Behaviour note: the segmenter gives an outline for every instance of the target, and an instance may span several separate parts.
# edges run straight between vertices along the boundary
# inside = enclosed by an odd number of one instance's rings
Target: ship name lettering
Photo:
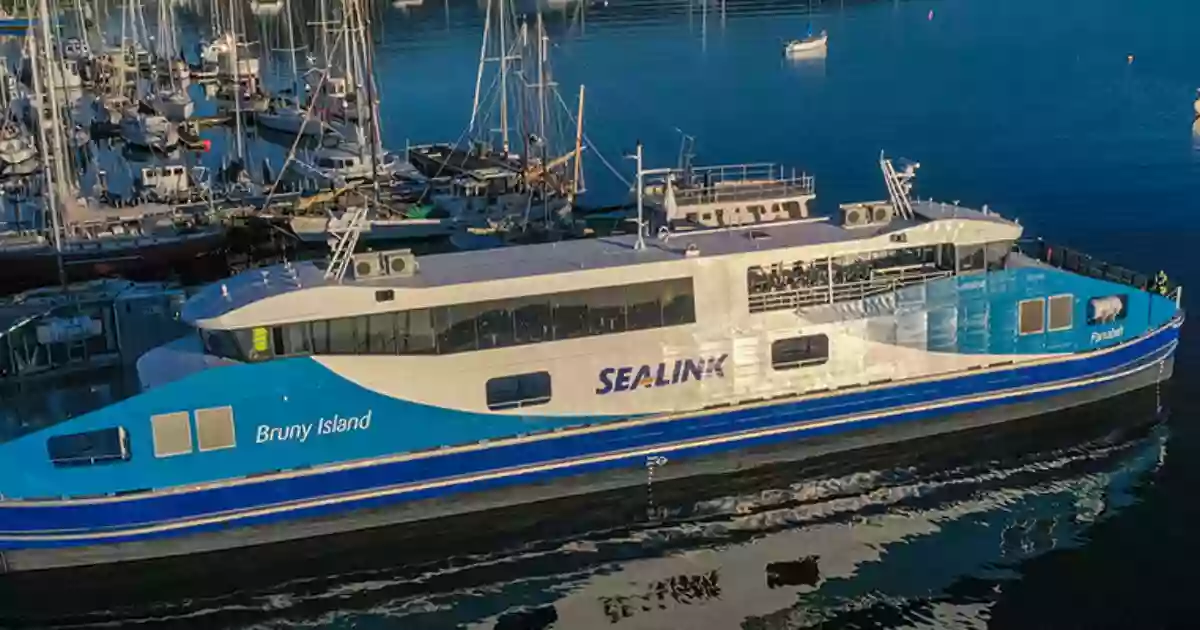
[[[1123,330],[1123,326],[1118,326],[1118,327],[1110,330],[1099,332],[1091,332],[1091,341],[1093,344],[1108,340],[1116,339],[1122,336],[1124,332]]]
[[[673,362],[663,362],[653,365],[630,366],[605,368],[598,375],[600,383],[595,392],[600,395],[643,388],[662,387],[694,380],[701,380],[707,378],[724,378],[723,365],[729,355],[723,354],[718,357],[712,357],[696,359],[680,359]]]
[[[319,436],[366,430],[370,427],[372,416],[372,410],[367,410],[363,415],[343,417],[336,413],[330,418],[322,418],[316,422],[281,426],[259,425],[256,429],[256,443],[295,441],[302,443],[306,442],[316,427],[315,435]]]

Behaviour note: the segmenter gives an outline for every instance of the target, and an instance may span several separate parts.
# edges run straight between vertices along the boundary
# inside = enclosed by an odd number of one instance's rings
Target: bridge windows
[[[411,310],[282,325],[274,327],[225,331],[200,331],[208,354],[244,361],[256,361],[276,357],[337,354],[348,355],[381,354],[450,354],[688,324],[696,322],[693,284],[690,277],[644,283]]]

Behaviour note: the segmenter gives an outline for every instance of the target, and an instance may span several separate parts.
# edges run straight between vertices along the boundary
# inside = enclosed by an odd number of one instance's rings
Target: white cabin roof
[[[737,254],[737,264],[747,267],[804,258],[817,258],[945,243],[970,244],[1015,240],[1021,236],[1021,226],[993,214],[931,202],[913,202],[917,221],[896,219],[885,225],[845,228],[823,217],[804,220],[671,234],[667,240],[647,236],[644,250],[635,250],[636,235],[629,235],[419,256],[416,274],[356,279],[349,276],[341,283],[324,278],[325,263],[302,262],[251,270],[205,288],[188,302],[183,311],[184,319],[204,328],[231,328],[356,315],[458,302],[484,300],[695,275],[695,263]],[[396,300],[377,303],[374,292],[393,288]],[[582,277],[590,271],[604,271],[604,277]]]

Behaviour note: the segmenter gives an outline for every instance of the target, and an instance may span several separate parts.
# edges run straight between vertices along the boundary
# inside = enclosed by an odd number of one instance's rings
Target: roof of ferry
[[[992,221],[1008,225],[1012,223],[998,216],[956,206],[931,202],[912,202],[918,220],[894,219],[886,225],[855,228],[845,228],[822,217],[786,222],[743,226],[736,228],[672,234],[666,241],[646,236],[644,250],[635,249],[636,234],[418,256],[418,272],[411,276],[369,278],[344,282],[348,286],[379,288],[425,288],[685,259],[690,246],[694,245],[700,258],[864,239],[914,226],[927,220],[956,218]],[[185,304],[182,318],[191,322],[214,318],[266,297],[305,288],[338,284],[324,277],[324,263],[298,262],[250,270],[206,288]]]

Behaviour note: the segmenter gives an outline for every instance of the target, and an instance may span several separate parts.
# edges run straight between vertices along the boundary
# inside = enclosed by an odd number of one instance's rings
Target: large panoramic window
[[[200,332],[207,353],[245,362],[286,356],[340,354],[375,355],[451,354],[689,324],[696,322],[693,282],[690,277],[500,300],[485,301],[282,325],[271,328]]]

